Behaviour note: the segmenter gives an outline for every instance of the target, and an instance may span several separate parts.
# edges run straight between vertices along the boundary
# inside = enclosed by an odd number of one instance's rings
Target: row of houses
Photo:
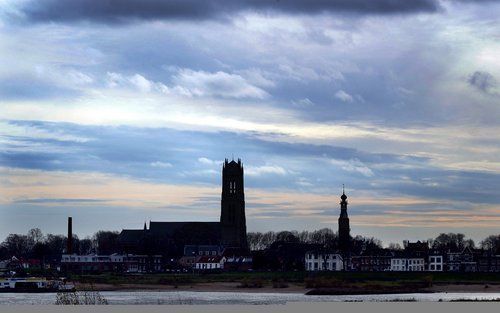
[[[219,246],[202,245],[198,246],[185,246],[183,256],[179,258],[169,258],[168,256],[156,255],[112,254],[113,255],[87,255],[65,254],[61,255],[61,267],[63,271],[76,272],[110,272],[133,273],[148,273],[174,271],[189,271],[193,270],[200,271],[242,271],[250,269],[252,265],[252,258],[251,256],[236,249],[229,248],[223,249]]]
[[[159,272],[162,268],[162,255],[135,255],[129,254],[123,255],[119,254],[105,255],[98,255],[92,254],[88,255],[64,254],[61,257],[61,269],[65,271],[74,272],[119,272],[132,273]]]
[[[411,245],[402,251],[398,251],[386,249],[380,249],[368,251],[364,251],[359,255],[346,257],[345,260],[340,253],[320,250],[308,251],[305,255],[305,267],[306,271],[339,271],[343,270],[368,272],[391,271],[400,271],[407,272],[411,271],[448,272],[500,272],[500,255],[495,254],[490,251],[475,249],[465,248],[460,251],[444,251],[424,249],[418,249]]]

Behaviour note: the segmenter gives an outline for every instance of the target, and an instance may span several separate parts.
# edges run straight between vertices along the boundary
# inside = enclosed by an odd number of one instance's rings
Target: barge
[[[0,293],[9,292],[32,293],[55,292],[71,292],[75,291],[75,287],[73,284],[65,282],[64,280],[40,278],[36,277],[30,277],[28,278],[8,278],[0,279]]]

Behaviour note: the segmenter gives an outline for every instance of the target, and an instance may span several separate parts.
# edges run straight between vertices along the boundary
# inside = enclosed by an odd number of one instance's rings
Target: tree
[[[391,243],[388,245],[388,249],[397,251],[402,250],[402,248],[400,244],[398,243]]]
[[[28,240],[34,244],[43,242],[44,241],[44,237],[42,231],[38,228],[34,228],[30,230],[29,230],[27,234]]]
[[[29,254],[29,250],[28,237],[25,235],[15,234],[12,234],[8,235],[3,244],[9,257],[14,256],[21,257],[25,257]]]
[[[289,242],[299,242],[299,239],[297,235],[292,232],[288,231],[280,231],[276,236],[276,241]]]
[[[48,234],[46,237],[46,243],[48,247],[48,255],[52,256],[56,256],[62,254],[66,247],[67,243],[67,237],[62,235],[58,235]]]
[[[103,254],[103,255],[115,253],[115,252],[119,251],[119,244],[118,239],[119,233],[115,231],[99,231],[94,234],[93,239],[94,245],[98,254]]]
[[[262,245],[264,249],[269,248],[276,240],[276,233],[272,231],[268,231],[262,235],[261,241],[261,245]]]
[[[481,240],[480,246],[481,248],[492,251],[495,253],[500,253],[500,235],[490,235],[482,241]]]
[[[266,248],[262,243],[262,240],[263,234],[259,232],[250,232],[248,233],[247,234],[247,240],[250,250],[253,251],[262,250]]]
[[[331,248],[336,241],[337,237],[337,236],[333,231],[332,229],[328,228],[322,228],[324,229],[317,230],[312,232],[310,236],[310,243],[320,244],[326,246],[330,246]]]
[[[442,233],[434,239],[432,243],[432,248],[442,250],[460,251],[467,247],[475,248],[474,241],[470,239],[465,239],[465,235],[460,233]]]
[[[84,255],[89,254],[93,252],[93,244],[91,239],[90,238],[87,238],[79,240],[78,249],[78,253]]]
[[[355,254],[359,254],[363,251],[370,251],[382,249],[382,244],[380,240],[373,237],[365,237],[358,235],[353,238],[352,237],[352,242],[351,251]]]

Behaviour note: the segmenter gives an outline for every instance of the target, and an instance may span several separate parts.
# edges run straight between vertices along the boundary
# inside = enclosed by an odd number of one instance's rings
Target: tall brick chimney
[[[72,227],[72,217],[68,217],[68,227],[67,244],[67,254],[72,254],[73,252]]]

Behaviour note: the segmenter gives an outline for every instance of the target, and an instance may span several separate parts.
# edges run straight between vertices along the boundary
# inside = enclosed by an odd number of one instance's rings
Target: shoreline
[[[173,292],[185,291],[200,292],[230,292],[253,293],[298,293],[305,294],[319,288],[307,288],[302,284],[290,284],[285,288],[275,288],[265,285],[259,288],[247,288],[239,287],[240,284],[236,282],[212,282],[210,283],[182,284],[177,286],[160,284],[112,284],[96,283],[91,286],[87,284],[75,283],[76,289],[82,291],[86,290],[105,291],[146,291]],[[448,293],[500,293],[500,284],[449,284],[437,283],[430,287],[414,289],[416,290],[406,289],[401,293]],[[369,294],[374,294],[374,290],[364,289],[351,290],[348,288],[341,291],[342,295]],[[398,293],[395,289],[389,293]]]

